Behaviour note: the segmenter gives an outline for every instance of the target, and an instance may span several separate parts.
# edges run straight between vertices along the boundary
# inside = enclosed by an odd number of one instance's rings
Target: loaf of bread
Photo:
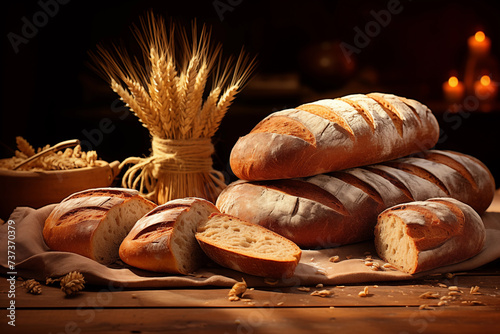
[[[75,193],[66,198],[55,207],[45,222],[43,230],[43,236],[46,244],[52,250],[72,252],[82,255],[104,264],[109,264],[119,259],[118,250],[121,243],[139,218],[154,208],[156,204],[145,199],[136,190],[117,188],[96,188]]]
[[[471,206],[480,213],[485,211],[493,199],[495,188],[493,176],[481,162],[470,156],[451,151],[429,150],[416,156],[398,159],[383,163],[304,178],[262,181],[237,181],[231,184],[219,195],[216,205],[220,211],[263,226],[291,240],[303,248],[324,248],[357,242],[373,238],[373,230],[379,213],[391,206],[412,201],[420,201],[435,197],[449,197],[457,199]]]
[[[173,200],[157,207],[148,213],[136,223],[130,232],[123,241],[119,249],[119,254],[122,261],[134,267],[151,271],[178,274],[189,274],[199,268],[205,258],[203,253],[195,238],[196,229],[201,222],[206,221],[211,213],[218,212],[217,208],[210,202],[204,199],[191,197]]]
[[[230,163],[232,170],[237,177],[244,180],[267,180],[303,177],[391,160],[432,148],[437,142],[439,135],[439,126],[436,119],[428,107],[416,101],[389,94],[373,93],[368,95],[359,94],[349,95],[341,98],[321,100],[271,114],[264,119],[247,135],[238,139],[231,152]]]
[[[387,209],[380,214],[374,232],[376,249],[378,254],[384,261],[388,262],[406,273],[413,274],[464,261],[478,254],[483,249],[485,238],[485,228],[481,217],[470,206],[451,198],[436,198],[423,201],[419,201],[402,204]]]
[[[291,241],[259,225],[247,222],[229,215],[214,212],[205,223],[200,224],[195,236],[203,251],[215,262],[222,266],[252,275],[279,279],[293,276],[295,269],[299,262],[301,255],[301,249]]]

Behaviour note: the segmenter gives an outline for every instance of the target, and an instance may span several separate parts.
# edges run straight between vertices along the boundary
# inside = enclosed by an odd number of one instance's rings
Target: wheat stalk
[[[112,89],[133,112],[150,132],[153,138],[159,138],[167,140],[209,140],[217,130],[235,97],[240,92],[254,68],[255,62],[242,50],[234,65],[231,60],[223,61],[221,57],[221,45],[212,47],[210,41],[210,31],[203,26],[200,34],[194,22],[192,28],[192,34],[188,35],[185,29],[177,28],[173,23],[168,29],[163,19],[150,13],[140,21],[140,26],[134,26],[133,32],[142,50],[144,63],[130,56],[123,48],[115,47],[110,51],[98,46],[98,53],[92,56],[98,68],[109,82]],[[212,170],[205,173],[179,173],[158,175],[152,178],[150,164],[160,160],[164,163],[176,158],[154,157],[164,151],[169,153],[169,148],[157,148],[147,160],[140,158],[129,158],[128,162],[136,164],[123,180],[132,187],[140,186],[148,189],[158,202],[186,195],[201,195],[191,192],[201,191],[212,199],[220,192],[223,185],[223,176]],[[206,93],[209,77],[213,77],[210,91]],[[176,45],[180,45],[180,49],[176,49]],[[175,43],[177,37],[179,43]]]

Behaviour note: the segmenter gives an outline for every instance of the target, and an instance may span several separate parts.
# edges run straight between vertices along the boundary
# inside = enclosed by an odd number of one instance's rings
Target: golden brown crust
[[[378,214],[388,207],[403,203],[426,200],[433,197],[450,197],[462,201],[481,213],[491,204],[495,190],[495,185],[488,169],[469,156],[448,151],[433,150],[412,158],[404,158],[382,164],[317,175],[308,178],[264,181],[238,181],[230,185],[220,194],[216,204],[220,211],[263,226],[284,236],[304,248],[324,248],[362,241],[373,237],[373,229]],[[467,177],[463,176],[464,170],[468,173]]]
[[[314,146],[316,145],[315,137],[313,135],[305,126],[296,120],[292,119],[288,117],[280,116],[275,116],[266,119],[258,124],[254,129],[252,129],[251,133],[270,133],[287,135],[296,137],[301,139],[309,143]]]
[[[322,100],[302,105],[294,109],[287,109],[271,114],[263,120],[248,134],[238,139],[231,152],[230,163],[232,170],[238,178],[246,180],[266,180],[305,177],[394,159],[434,147],[439,137],[439,126],[436,119],[427,107],[413,100],[405,99],[389,94],[372,93],[367,95],[357,94],[346,96],[339,99]]]
[[[424,201],[413,202],[406,204],[398,205],[387,209],[380,214],[375,229],[375,245],[379,256],[384,260],[391,263],[409,274],[413,274],[464,261],[478,254],[483,249],[485,238],[485,228],[480,216],[469,206],[452,198],[434,198]],[[394,223],[403,225],[397,230],[408,236],[395,238],[391,235]],[[413,250],[406,253],[397,253],[392,249],[409,249]]]
[[[53,250],[73,252],[90,258],[99,261],[97,257],[93,242],[94,236],[101,222],[106,219],[111,209],[123,206],[136,201],[138,212],[142,209],[144,213],[154,208],[156,205],[140,196],[137,191],[123,188],[97,188],[82,191],[71,195],[66,198],[57,205],[46,220],[43,229],[43,234],[44,240],[48,247]],[[110,240],[114,237],[110,235]]]
[[[184,198],[170,201],[153,209],[137,222],[122,243],[119,250],[120,259],[133,267],[151,271],[178,274],[188,274],[200,266],[203,256],[194,236],[197,224],[208,218],[209,213],[219,211],[214,205],[205,199],[197,198]],[[190,218],[188,214],[200,211],[200,216],[194,215]],[[176,240],[184,245],[176,244]]]
[[[306,111],[310,113],[321,117],[328,120],[338,126],[338,130],[342,131],[348,135],[350,139],[354,141],[355,137],[353,131],[349,125],[342,117],[339,113],[326,107],[321,105],[311,104],[306,104],[298,107],[295,109]]]

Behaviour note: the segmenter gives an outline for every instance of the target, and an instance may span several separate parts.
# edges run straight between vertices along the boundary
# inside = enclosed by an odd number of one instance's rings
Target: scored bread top
[[[191,197],[172,200],[153,209],[137,221],[120,246],[119,253],[120,257],[125,263],[138,268],[159,272],[188,274],[197,269],[201,263],[203,256],[202,252],[194,236],[199,223],[207,219],[210,213],[219,212],[213,203],[201,198]]]
[[[214,207],[214,209],[218,211],[212,203],[204,199],[193,197],[186,198],[183,198],[172,200],[162,205],[158,206],[139,219],[134,226],[127,237],[127,239],[135,240],[141,238],[146,238],[151,239],[154,235],[158,235],[158,233],[153,234],[151,233],[157,230],[173,229],[174,225],[178,216],[183,212],[189,210],[194,203],[201,202]]]
[[[432,199],[424,201],[417,201],[392,207],[387,213],[387,215],[394,215],[399,217],[407,226],[407,234],[414,240],[416,248],[422,251],[432,249],[441,245],[447,240],[456,236],[463,234],[463,230],[465,218],[464,214],[457,206],[457,200],[447,198],[446,200],[440,199]]]
[[[271,114],[264,119],[247,135],[240,138],[233,148],[230,159],[232,170],[240,179],[251,180],[281,179],[307,176],[370,164],[397,158],[427,149],[435,145],[439,136],[439,126],[432,112],[424,105],[416,101],[389,94],[373,93],[371,94],[355,94],[335,99],[326,99],[302,105],[296,108],[279,111]]]
[[[452,198],[434,198],[424,201],[418,201],[398,205],[387,209],[378,216],[377,223],[374,230],[376,250],[380,257],[406,272],[413,274],[419,272],[463,261],[477,255],[484,246],[486,231],[482,220],[478,213],[466,204]]]
[[[466,203],[479,213],[483,213],[491,203],[495,192],[495,182],[488,169],[472,157],[451,151],[428,150],[410,158],[403,158],[383,163],[312,176],[304,178],[262,181],[249,181],[239,180],[229,185],[219,196],[216,204],[220,211],[266,227],[290,239],[302,247],[319,247],[323,248],[366,240],[373,237],[371,232],[378,214],[387,208],[402,203],[425,200],[435,197],[451,197]]]
[[[75,193],[62,200],[53,210],[45,222],[43,230],[43,236],[46,243],[50,249],[70,251],[92,258],[94,257],[91,240],[94,234],[101,221],[107,216],[110,210],[132,200],[137,200],[142,207],[136,209],[136,211],[153,209],[156,205],[139,195],[139,191],[123,188],[94,188]]]

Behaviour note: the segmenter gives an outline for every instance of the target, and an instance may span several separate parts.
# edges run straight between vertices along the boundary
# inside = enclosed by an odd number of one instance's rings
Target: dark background
[[[500,142],[498,107],[487,113],[476,111],[449,115],[442,96],[441,85],[452,73],[462,77],[467,55],[467,38],[481,28],[492,41],[492,56],[500,57],[500,11],[496,1],[434,1],[400,0],[400,13],[391,15],[389,23],[374,33],[349,64],[335,45],[340,42],[355,46],[356,28],[364,30],[367,24],[375,22],[374,14],[387,9],[390,1],[301,1],[215,0],[199,1],[92,1],[74,0],[51,8],[54,12],[16,52],[8,37],[15,33],[21,37],[26,20],[32,23],[43,8],[39,1],[9,1],[2,5],[2,103],[0,121],[0,157],[11,157],[15,148],[15,136],[23,136],[35,147],[75,138],[82,140],[86,149],[95,149],[105,161],[122,160],[130,156],[149,156],[150,143],[148,132],[121,105],[105,81],[89,67],[90,58],[87,52],[95,50],[98,43],[106,45],[120,41],[132,49],[135,44],[129,28],[149,9],[181,24],[188,26],[193,19],[212,27],[213,40],[223,43],[225,55],[238,53],[243,46],[258,58],[259,66],[253,79],[231,107],[213,141],[216,146],[215,167],[224,172],[229,181],[234,179],[228,164],[229,151],[237,138],[247,133],[258,121],[271,112],[326,97],[332,98],[352,93],[382,91],[417,99],[431,107],[439,120],[443,133],[436,148],[456,150],[479,158],[490,168],[499,184],[500,170],[498,146]],[[317,60],[326,54],[331,66],[320,68]],[[110,119],[111,123],[103,127],[101,119]],[[498,83],[497,73],[492,72],[492,79]],[[42,0],[42,4],[56,1]]]

